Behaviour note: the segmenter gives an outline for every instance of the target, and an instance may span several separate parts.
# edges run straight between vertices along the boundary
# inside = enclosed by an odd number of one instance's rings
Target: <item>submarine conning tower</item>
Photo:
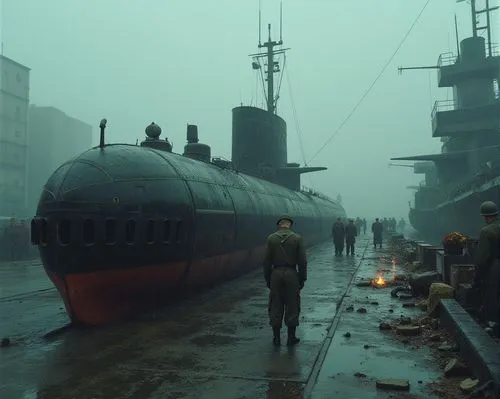
[[[197,125],[193,125],[187,124],[187,143],[184,148],[183,156],[200,161],[208,163],[212,162],[211,161],[211,147],[205,144],[199,143],[198,133],[198,129]]]
[[[146,127],[145,131],[146,135],[146,139],[140,143],[140,147],[147,147],[164,151],[172,152],[172,145],[166,137],[165,140],[161,140],[160,137],[162,130],[158,125],[153,122]]]
[[[235,170],[252,176],[270,181],[293,190],[300,190],[300,174],[324,170],[326,167],[301,167],[295,163],[287,163],[287,129],[286,122],[276,114],[280,85],[278,85],[278,94],[274,90],[274,73],[284,74],[279,62],[274,60],[275,55],[284,54],[288,49],[274,47],[283,45],[282,37],[279,41],[272,41],[271,36],[271,25],[267,24],[269,34],[267,42],[261,43],[259,34],[259,48],[266,48],[262,52],[250,55],[253,59],[252,67],[261,78],[263,66],[260,60],[267,62],[266,78],[267,84],[267,93],[264,87],[264,93],[267,104],[267,110],[251,106],[240,106],[232,109],[232,165]]]
[[[247,106],[242,106],[232,109],[232,162],[235,169],[243,173],[267,180],[275,181],[276,177],[276,170],[281,167],[285,167],[287,162],[287,149],[286,122],[280,117],[263,109]]]

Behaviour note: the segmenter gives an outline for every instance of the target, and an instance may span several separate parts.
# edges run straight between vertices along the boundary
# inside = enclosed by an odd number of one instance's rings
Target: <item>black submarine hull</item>
[[[176,298],[232,278],[261,265],[266,235],[275,230],[277,217],[283,213],[290,213],[295,219],[294,229],[305,237],[307,244],[315,244],[330,237],[333,219],[347,216],[342,206],[335,201],[287,188],[264,180],[172,153],[133,145],[117,144],[91,149],[59,167],[49,179],[42,192],[36,216],[32,222],[32,240],[39,248],[44,268],[63,298],[68,314],[74,322],[95,325],[116,321],[153,308],[164,298]]]

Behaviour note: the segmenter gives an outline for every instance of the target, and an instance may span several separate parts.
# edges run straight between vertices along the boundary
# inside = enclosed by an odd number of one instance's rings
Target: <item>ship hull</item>
[[[500,204],[500,180],[494,179],[475,190],[461,195],[434,208],[425,210],[413,209],[410,210],[410,221],[413,227],[423,236],[427,238],[443,237],[447,234],[454,231],[459,231],[466,234],[471,237],[478,237],[481,229],[484,225],[484,219],[480,216],[479,209],[481,203],[485,201],[493,201]]]
[[[67,313],[74,324],[87,325],[101,325],[120,321],[152,310],[170,301],[189,296],[190,292],[197,292],[208,288],[220,281],[226,281],[244,272],[249,271],[261,262],[264,248],[259,247],[252,250],[233,253],[205,259],[199,259],[190,265],[189,275],[185,274],[187,262],[179,262],[120,269],[103,270],[63,275],[54,273],[50,270],[46,269],[47,274],[58,290],[63,300]]]
[[[308,245],[328,239],[334,218],[346,216],[344,209],[336,202],[289,189],[263,180],[173,154],[134,146],[114,145],[104,149],[94,148],[60,167],[47,182],[40,200],[36,218],[32,221],[32,240],[39,246],[41,258],[48,275],[60,292],[69,315],[75,323],[101,325],[151,310],[165,300],[181,298],[235,277],[261,265],[266,236],[276,229],[276,218],[283,213],[290,213],[295,219],[294,230],[303,235]]]

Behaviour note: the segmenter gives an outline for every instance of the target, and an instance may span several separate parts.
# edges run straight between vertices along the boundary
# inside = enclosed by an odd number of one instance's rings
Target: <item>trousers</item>
[[[300,303],[300,285],[298,273],[295,269],[288,267],[273,268],[270,281],[270,288],[268,308],[269,322],[273,328],[281,328],[284,319],[286,327],[295,327],[299,325]]]

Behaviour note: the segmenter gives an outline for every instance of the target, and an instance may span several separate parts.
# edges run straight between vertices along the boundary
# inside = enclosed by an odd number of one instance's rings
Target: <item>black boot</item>
[[[280,327],[273,327],[273,344],[276,346],[280,346],[281,342],[280,333]]]
[[[300,339],[296,337],[295,333],[296,329],[296,327],[288,327],[288,335],[287,344],[288,346],[292,346],[300,342]]]

